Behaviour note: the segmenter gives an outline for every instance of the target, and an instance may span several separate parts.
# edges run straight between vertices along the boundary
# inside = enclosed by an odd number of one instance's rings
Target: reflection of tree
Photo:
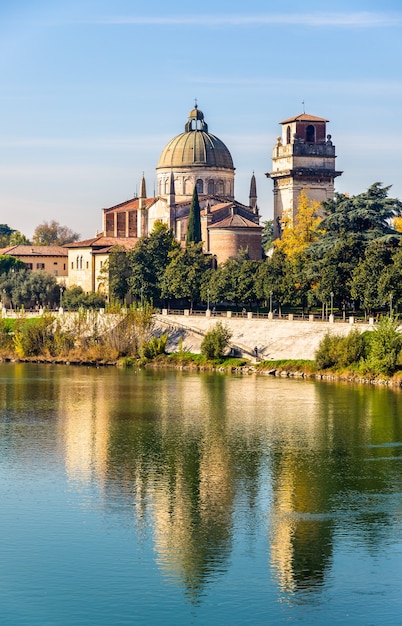
[[[74,485],[92,482],[101,492],[108,511],[121,514],[145,533],[151,532],[159,566],[166,576],[183,584],[191,601],[197,601],[206,584],[227,570],[237,525],[248,542],[257,528],[260,532],[262,514],[270,517],[270,561],[281,590],[290,598],[300,591],[321,589],[332,561],[333,544],[339,536],[356,538],[372,552],[382,549],[395,514],[400,515],[399,496],[402,486],[399,463],[389,462],[402,451],[386,442],[402,442],[402,423],[400,417],[400,392],[386,389],[294,381],[164,372],[128,372],[109,369],[102,372],[80,368],[60,368],[20,364],[10,365],[10,384],[3,384],[0,396],[0,408],[8,420],[1,437],[8,437],[7,447],[29,464],[32,449],[40,450],[43,460],[62,451],[67,475]]]

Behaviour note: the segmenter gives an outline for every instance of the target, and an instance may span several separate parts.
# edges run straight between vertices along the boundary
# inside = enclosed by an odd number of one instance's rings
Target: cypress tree
[[[186,244],[193,243],[197,243],[201,242],[202,238],[201,233],[201,226],[200,207],[199,203],[197,189],[195,185],[190,207],[189,218],[186,236]]]

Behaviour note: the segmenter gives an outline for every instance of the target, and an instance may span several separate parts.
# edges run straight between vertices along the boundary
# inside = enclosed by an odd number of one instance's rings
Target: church
[[[131,249],[141,237],[149,235],[158,221],[168,225],[172,230],[177,241],[184,247],[193,191],[196,186],[201,210],[201,230],[204,253],[212,255],[218,264],[236,256],[240,249],[247,249],[251,259],[258,260],[262,258],[261,234],[262,230],[257,202],[256,181],[253,173],[250,183],[249,206],[244,205],[235,199],[234,190],[235,169],[231,155],[225,144],[209,131],[204,115],[197,105],[189,113],[183,132],[174,137],[162,150],[156,169],[156,197],[147,197],[145,177],[141,179],[139,196],[103,210],[103,232],[93,238],[68,245],[68,279],[67,286],[78,285],[85,291],[97,291],[103,283],[102,270],[110,252],[116,246]]]

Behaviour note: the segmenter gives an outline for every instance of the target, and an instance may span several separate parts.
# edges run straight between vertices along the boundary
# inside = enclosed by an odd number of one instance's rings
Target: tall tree
[[[186,244],[193,243],[198,243],[202,241],[201,228],[201,223],[200,208],[197,190],[196,186],[194,186],[194,189],[191,203],[190,208],[188,224],[186,236]]]
[[[66,226],[62,226],[56,220],[52,220],[49,222],[45,221],[37,226],[34,232],[33,238],[32,240],[34,245],[53,245],[60,246],[77,241],[79,240],[80,235]]]
[[[200,294],[203,277],[205,273],[211,266],[211,259],[202,253],[202,243],[196,244],[188,244],[185,249],[175,249],[170,254],[170,261],[163,276],[162,285],[162,297],[169,298],[185,298],[189,300],[191,310],[193,307],[194,303],[200,300]]]
[[[281,239],[275,240],[275,246],[283,251],[290,260],[306,250],[308,246],[318,238],[320,232],[319,227],[322,218],[317,214],[321,204],[316,201],[309,201],[306,190],[302,189],[298,199],[298,204],[297,213],[294,222],[285,217],[283,221]]]
[[[128,253],[129,274],[128,281],[129,291],[134,298],[138,300],[142,297],[147,300],[161,299],[161,285],[164,273],[169,261],[169,253],[180,248],[174,237],[173,233],[169,227],[161,222],[156,222],[153,230],[150,235],[139,240],[133,250]]]

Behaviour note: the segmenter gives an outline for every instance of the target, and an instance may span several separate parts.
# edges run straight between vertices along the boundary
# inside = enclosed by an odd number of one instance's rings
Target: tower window
[[[224,193],[224,185],[222,180],[218,180],[216,184],[216,193],[219,195],[223,195]]]
[[[198,194],[203,194],[203,187],[204,189],[203,180],[201,179],[197,179],[196,183],[197,191]]]
[[[311,143],[315,143],[315,127],[312,125],[308,125],[306,129],[306,142]]]
[[[213,180],[209,180],[208,183],[208,194],[214,194],[215,192],[215,184]]]
[[[286,143],[289,144],[291,143],[291,129],[289,125],[286,130]]]

